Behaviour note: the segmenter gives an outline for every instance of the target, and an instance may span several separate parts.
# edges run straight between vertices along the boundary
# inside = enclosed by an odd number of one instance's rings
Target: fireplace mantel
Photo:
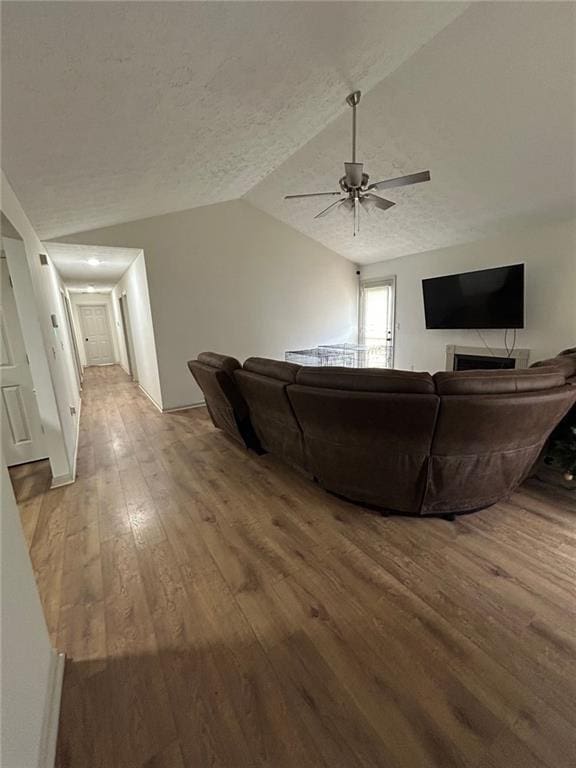
[[[465,355],[483,357],[489,358],[493,356],[500,358],[508,358],[515,361],[514,368],[527,368],[530,354],[530,349],[515,349],[510,353],[504,348],[490,348],[490,352],[485,346],[473,346],[475,347],[452,345],[446,345],[446,370],[449,371],[455,370],[454,366],[456,355]]]

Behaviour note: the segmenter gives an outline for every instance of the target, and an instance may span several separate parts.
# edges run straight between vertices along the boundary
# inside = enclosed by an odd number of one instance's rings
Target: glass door
[[[360,306],[359,343],[366,348],[365,353],[366,359],[365,364],[369,367],[393,367],[394,347],[395,277],[362,281],[360,285]]]

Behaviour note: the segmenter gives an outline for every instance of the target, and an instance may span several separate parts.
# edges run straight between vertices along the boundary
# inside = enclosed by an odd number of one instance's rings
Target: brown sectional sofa
[[[208,411],[215,426],[226,432],[236,440],[255,450],[260,448],[259,443],[252,426],[247,405],[238,390],[234,377],[234,372],[241,368],[239,361],[231,357],[209,352],[204,352],[199,355],[197,360],[189,361],[188,366],[191,372],[204,394]]]
[[[336,368],[302,368],[298,373],[296,384],[289,389],[289,397],[304,435],[308,468],[323,487],[348,498],[404,512],[417,512],[425,485],[428,459],[439,405],[432,378],[429,374],[407,373],[392,370]]]
[[[304,444],[302,431],[294,413],[288,394],[288,386],[295,383],[300,366],[288,363],[254,357],[246,360],[242,369],[234,372],[236,383],[248,406],[251,420],[262,447],[265,451],[279,456],[285,461],[293,466],[304,468],[306,464]]]
[[[326,489],[347,498],[405,514],[424,515],[451,515],[485,507],[507,496],[527,475],[553,428],[576,401],[576,379],[576,352],[568,349],[557,358],[525,370],[509,370],[420,373],[383,369],[313,368],[260,358],[249,358],[242,367],[236,359],[205,353],[187,364],[203,392],[214,424],[251,449],[269,452],[313,476]]]
[[[427,488],[422,507],[424,513],[448,511],[459,512],[487,506],[507,496],[527,475],[540,453],[547,437],[576,399],[576,388],[566,385],[564,374],[553,367],[521,371],[469,371],[451,374],[441,373],[435,376],[437,390],[441,403],[430,459]]]

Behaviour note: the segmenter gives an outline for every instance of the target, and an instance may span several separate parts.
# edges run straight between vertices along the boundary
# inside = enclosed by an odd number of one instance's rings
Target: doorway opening
[[[359,312],[359,343],[366,346],[381,348],[384,367],[393,367],[394,361],[395,326],[395,277],[390,277],[374,280],[365,280],[360,283]]]

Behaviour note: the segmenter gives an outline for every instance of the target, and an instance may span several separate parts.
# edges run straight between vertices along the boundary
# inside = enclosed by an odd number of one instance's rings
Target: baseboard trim
[[[80,423],[82,404],[82,400],[80,397],[77,407],[77,415],[76,436],[73,462],[71,472],[57,476],[53,476],[50,487],[52,489],[74,483],[76,479],[77,464],[80,430]]]
[[[75,482],[75,476],[71,473],[67,473],[62,475],[57,476],[53,476],[50,486],[51,490],[52,489],[71,484]]]
[[[206,404],[204,400],[200,402],[181,406],[161,409],[163,413],[172,413],[196,408],[205,407]]]
[[[164,408],[158,404],[155,400],[144,388],[139,382],[138,385],[139,388],[146,396],[152,403],[160,413],[171,413],[179,411],[182,411],[194,408],[205,407],[205,401],[179,406],[168,408]]]
[[[51,662],[41,736],[38,768],[54,768],[55,761],[62,691],[65,662],[65,654],[54,651]]]
[[[162,407],[158,404],[155,400],[146,390],[139,382],[138,384],[139,389],[146,395],[146,396],[152,403],[157,409],[161,414],[163,411]]]
[[[78,451],[80,432],[80,424],[82,405],[82,400],[80,396],[78,403],[77,410],[76,437],[72,471],[72,482],[74,482],[76,478]]]

